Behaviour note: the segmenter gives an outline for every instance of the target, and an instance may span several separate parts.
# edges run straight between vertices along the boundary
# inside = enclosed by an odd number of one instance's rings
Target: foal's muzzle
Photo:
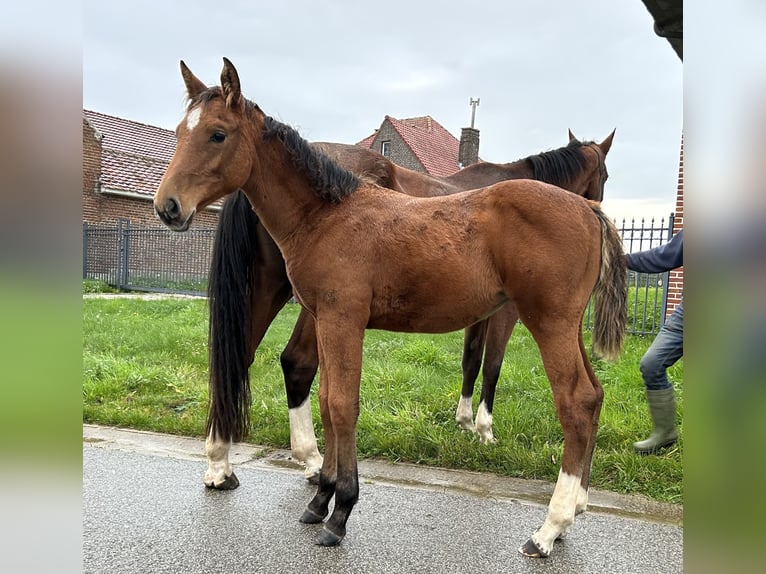
[[[193,211],[184,219],[181,218],[182,212],[179,202],[170,196],[162,205],[154,204],[155,211],[160,220],[172,230],[181,232],[188,229],[195,211]]]

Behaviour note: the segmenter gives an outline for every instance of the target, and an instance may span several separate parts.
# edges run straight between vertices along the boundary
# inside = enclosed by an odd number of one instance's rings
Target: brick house
[[[83,193],[82,197],[83,223],[94,224],[114,224],[121,220],[127,220],[132,225],[148,227],[164,227],[154,214],[152,198],[175,150],[175,133],[169,130],[88,110],[83,110]],[[214,205],[196,215],[195,228],[214,228],[217,224],[219,205]]]
[[[679,169],[677,182],[676,201],[673,223],[673,233],[674,235],[684,227],[684,165],[683,138],[682,136],[679,160]],[[683,292],[684,274],[684,268],[682,267],[670,272],[668,282],[666,316],[669,316],[676,308],[681,301]]]
[[[398,165],[434,176],[450,176],[463,167],[478,161],[479,131],[473,128],[464,128],[460,142],[440,124],[429,116],[399,119],[386,115],[380,127],[374,133],[356,144],[377,151]]]

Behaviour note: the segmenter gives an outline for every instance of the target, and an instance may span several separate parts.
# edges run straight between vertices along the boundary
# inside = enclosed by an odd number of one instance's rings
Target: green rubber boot
[[[663,448],[675,444],[678,436],[675,421],[676,408],[674,396],[674,389],[671,387],[666,389],[656,390],[647,390],[646,393],[654,428],[650,436],[645,440],[634,443],[634,448],[637,453],[644,454],[654,453]]]

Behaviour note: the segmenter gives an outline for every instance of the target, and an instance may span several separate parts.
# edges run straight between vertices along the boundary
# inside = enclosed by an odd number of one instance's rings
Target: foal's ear
[[[578,140],[574,134],[572,133],[571,129],[568,129],[569,142],[578,141]]]
[[[242,98],[240,83],[238,75],[236,70],[231,62],[228,58],[223,57],[224,65],[221,75],[221,85],[227,108],[231,108],[237,106]]]
[[[191,100],[200,93],[206,90],[207,86],[193,74],[183,61],[182,59],[180,62],[181,73],[185,83],[187,92],[187,98]]]
[[[616,127],[606,139],[602,143],[598,144],[601,150],[603,155],[606,156],[612,144],[613,138],[616,131]]]

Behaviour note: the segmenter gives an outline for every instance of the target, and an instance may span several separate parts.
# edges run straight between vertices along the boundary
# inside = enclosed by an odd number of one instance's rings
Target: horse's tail
[[[248,356],[251,346],[251,293],[254,273],[257,262],[256,236],[255,231],[258,221],[247,198],[242,191],[237,191],[226,200],[221,211],[215,237],[208,284],[209,322],[209,403],[206,434],[225,440],[239,441],[249,433],[250,423],[249,413],[251,400]]]
[[[617,360],[621,352],[627,324],[627,268],[624,256],[622,240],[615,226],[596,204],[591,205],[601,225],[602,245],[601,267],[599,277],[593,292],[594,298],[594,319],[592,333],[593,348],[595,353],[610,361]]]

